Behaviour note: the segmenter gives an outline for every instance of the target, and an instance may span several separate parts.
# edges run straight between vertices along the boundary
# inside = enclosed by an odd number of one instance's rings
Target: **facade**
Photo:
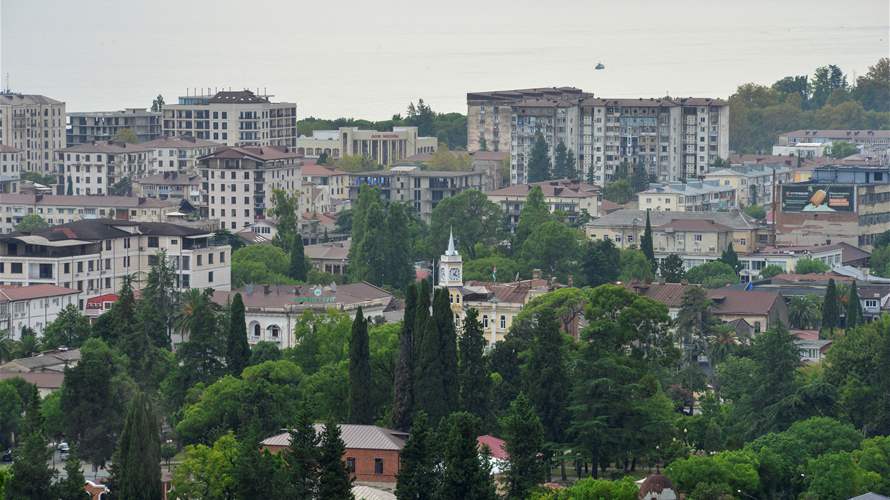
[[[270,102],[270,95],[259,95],[247,89],[240,91],[221,91],[211,95],[180,96],[178,104],[164,105],[162,127],[164,136],[189,136],[230,146],[275,146],[295,148],[297,140],[297,107],[295,103],[277,102]]]
[[[820,130],[805,130],[797,130],[780,134],[777,141],[779,146],[792,146],[802,143],[825,143],[838,142],[842,141],[860,145],[875,145],[879,146],[890,147],[890,130],[844,130],[840,129]]]
[[[650,188],[638,194],[638,205],[641,210],[646,210],[672,212],[709,212],[737,208],[736,189],[728,185],[722,185],[715,180],[701,181],[674,182],[662,184],[650,184]]]
[[[802,142],[792,145],[775,145],[772,149],[772,154],[776,156],[791,156],[799,158],[808,159],[821,158],[828,155],[831,150],[831,142],[821,142],[815,143]]]
[[[176,172],[165,172],[140,178],[133,182],[133,192],[138,196],[163,200],[186,200],[195,206],[203,203],[203,195],[201,188],[203,181],[202,177],[198,175],[180,174]]]
[[[168,222],[169,214],[177,212],[180,208],[180,202],[122,196],[77,196],[30,194],[0,194],[0,233],[11,233],[25,216],[33,214],[39,215],[50,225],[56,225],[91,219],[112,219],[126,221],[149,222]]]
[[[211,153],[219,144],[212,141],[198,139],[188,136],[158,138],[139,145],[150,150],[149,165],[149,172],[154,173],[177,172],[193,175],[198,174],[198,159]]]
[[[107,142],[95,142],[70,147],[60,151],[58,156],[60,182],[64,187],[64,193],[74,195],[108,195],[111,187],[124,178],[135,179],[148,174],[150,150],[141,145]]]
[[[291,150],[273,147],[227,147],[218,149],[209,155],[200,159],[200,168],[203,181],[204,204],[209,208],[209,218],[219,220],[220,228],[237,231],[267,217],[268,211],[273,206],[273,190],[280,189],[292,194],[299,193],[301,184],[301,156]]]
[[[304,254],[306,258],[316,270],[327,273],[337,275],[345,275],[347,271],[349,259],[349,252],[351,244],[350,240],[331,242],[308,245],[304,246]]]
[[[67,146],[71,146],[99,141],[112,141],[118,133],[125,129],[131,130],[136,136],[140,143],[153,140],[162,137],[161,112],[148,111],[144,108],[128,108],[119,111],[101,112],[78,112],[68,113]]]
[[[62,310],[69,305],[77,305],[79,291],[54,285],[43,284],[23,287],[15,286],[0,286],[0,328],[8,333],[13,340],[20,340],[23,328],[28,328],[34,331],[38,337],[42,336],[45,327],[54,321]]]
[[[230,289],[231,248],[227,245],[215,245],[212,232],[168,223],[121,221],[98,219],[77,221],[29,234],[16,234],[0,235],[0,281],[7,285],[22,286],[49,284],[78,290],[78,306],[82,311],[88,298],[118,292],[125,277],[131,277],[134,290],[142,289],[152,265],[156,263],[160,252],[164,250],[176,273],[176,285],[178,289],[201,288]]]
[[[383,170],[348,174],[349,198],[353,203],[357,200],[361,186],[366,185],[378,188],[382,197],[390,201],[409,204],[426,223],[430,221],[432,211],[441,200],[458,194],[468,189],[481,190],[485,182],[485,173],[480,171],[437,171],[423,170],[415,166],[397,166],[387,170]]]
[[[66,368],[76,366],[80,359],[80,349],[59,348],[51,351],[44,351],[30,357],[14,359],[0,366],[0,380],[21,379],[36,386],[40,397],[44,398],[62,387]]]
[[[342,127],[337,130],[324,130],[314,131],[312,137],[302,136],[297,141],[297,152],[308,158],[317,158],[323,153],[334,159],[350,156],[362,156],[384,166],[389,166],[416,154],[423,153],[431,153],[437,151],[438,143],[435,137],[419,137],[417,127],[405,126],[403,127],[393,127],[392,131],[362,130],[356,127]]]
[[[240,293],[245,306],[245,319],[247,328],[248,342],[252,345],[260,341],[275,342],[281,349],[293,347],[298,343],[293,331],[304,311],[312,311],[322,313],[329,308],[344,311],[353,316],[360,306],[366,316],[371,318],[382,317],[385,311],[395,306],[392,294],[371,284],[363,282],[339,285],[248,285],[240,289],[229,291],[220,290],[213,293],[213,302],[224,306],[233,298],[236,293]]]
[[[735,189],[737,202],[740,207],[755,205],[769,206],[773,200],[774,186],[793,181],[792,169],[784,165],[746,164],[742,165],[733,165],[729,167],[711,171],[704,175],[704,181],[715,181],[719,185],[723,187],[729,186]]]
[[[45,174],[54,173],[56,154],[66,147],[65,118],[65,103],[42,95],[29,95],[6,92],[0,92],[0,144],[13,147],[21,151],[21,170],[39,172]]]
[[[571,97],[558,99],[526,98],[513,104],[511,113],[510,184],[519,184],[528,182],[528,164],[538,133],[545,139],[552,163],[555,149],[561,143],[576,155],[576,169],[580,164],[577,157],[579,151],[580,109],[577,104],[577,99]]]
[[[301,185],[300,210],[304,215],[320,213],[332,213],[337,212],[347,207],[349,203],[349,189],[348,185],[349,179],[347,173],[335,168],[313,163],[304,162],[301,171]]]
[[[12,193],[17,191],[20,178],[22,151],[17,148],[0,144],[0,193]]]
[[[489,200],[501,206],[508,219],[511,230],[515,229],[522,209],[532,188],[539,187],[544,195],[544,200],[551,213],[562,213],[566,215],[568,221],[574,223],[585,214],[591,218],[599,218],[599,206],[601,199],[601,193],[599,187],[577,181],[563,179],[525,184],[516,184],[486,193]]]

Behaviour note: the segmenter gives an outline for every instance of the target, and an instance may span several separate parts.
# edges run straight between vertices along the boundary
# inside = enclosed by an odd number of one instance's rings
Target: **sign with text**
[[[782,185],[781,208],[783,212],[855,212],[855,186],[847,185],[813,184]]]

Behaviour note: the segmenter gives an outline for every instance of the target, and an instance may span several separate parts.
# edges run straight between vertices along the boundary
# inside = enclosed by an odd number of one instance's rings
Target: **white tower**
[[[450,232],[448,248],[445,253],[440,257],[440,261],[438,285],[449,288],[456,287],[462,287],[462,258],[455,248],[453,236],[453,231]]]

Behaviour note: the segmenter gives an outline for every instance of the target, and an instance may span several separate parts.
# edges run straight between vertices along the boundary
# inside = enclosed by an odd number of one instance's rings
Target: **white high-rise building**
[[[65,103],[42,95],[30,95],[7,92],[0,93],[0,144],[16,148],[21,151],[21,171],[32,171],[46,174],[55,173],[55,161],[57,152],[66,147],[66,123]]]

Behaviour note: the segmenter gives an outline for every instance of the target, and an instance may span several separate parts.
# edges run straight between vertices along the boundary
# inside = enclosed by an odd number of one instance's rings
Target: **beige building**
[[[267,217],[273,205],[273,191],[280,189],[292,195],[300,193],[302,156],[286,148],[266,147],[227,147],[218,149],[209,155],[200,159],[200,167],[203,180],[204,204],[209,208],[209,218],[220,220],[220,228],[235,232]]]
[[[879,146],[890,147],[890,130],[867,130],[837,129],[819,130],[803,129],[788,132],[778,135],[778,146],[792,146],[802,143],[816,143],[847,142],[858,145]]]
[[[707,212],[737,208],[736,189],[728,185],[721,185],[716,181],[702,181],[674,182],[662,184],[651,184],[648,189],[637,194],[639,210],[645,210],[671,212]]]
[[[161,112],[149,111],[144,108],[127,108],[123,110],[106,112],[76,112],[68,113],[67,140],[67,145],[71,146],[98,141],[113,141],[117,134],[126,129],[132,131],[140,143],[153,140],[162,137]]]
[[[304,252],[305,256],[316,270],[327,273],[337,275],[345,275],[347,271],[349,261],[348,256],[351,244],[350,240],[322,243],[304,246]]]
[[[121,143],[97,142],[68,147],[59,152],[59,169],[64,186],[63,193],[74,195],[104,195],[109,193],[114,184],[125,178],[134,179],[147,175],[149,171],[150,150],[141,145]]]
[[[437,150],[438,145],[436,137],[419,137],[417,127],[406,126],[404,127],[395,127],[389,132],[370,130],[362,130],[356,127],[342,127],[338,130],[324,130],[314,131],[312,137],[302,136],[298,139],[296,151],[308,158],[318,158],[323,152],[334,160],[346,156],[362,156],[387,167],[418,153],[431,153]]]
[[[124,196],[74,196],[13,193],[0,195],[0,233],[11,233],[26,215],[37,214],[50,225],[59,225],[83,220],[100,219],[110,219],[126,221],[151,222],[168,222],[171,213],[176,213],[180,208],[179,202],[175,200],[168,201]]]
[[[211,153],[219,144],[212,141],[198,139],[188,136],[158,138],[138,145],[150,150],[149,163],[149,173],[179,172],[194,175],[198,175],[198,159]]]
[[[793,172],[791,168],[782,164],[775,165],[759,164],[740,164],[708,172],[704,177],[704,181],[714,181],[720,186],[725,187],[729,186],[735,189],[737,202],[740,207],[755,205],[769,206],[773,200],[774,186],[793,181]]]
[[[54,173],[57,152],[66,147],[65,103],[42,95],[27,95],[8,92],[0,92],[0,144],[16,148],[21,151],[21,171],[32,171],[48,174]]]
[[[260,95],[247,89],[239,91],[219,91],[212,95],[199,95],[181,96],[178,103],[163,106],[163,136],[189,136],[230,146],[275,146],[295,148],[297,140],[297,105],[292,103],[270,101],[271,95]]]
[[[22,151],[17,148],[0,144],[0,193],[11,193],[17,191],[20,178],[21,168],[21,161]]]
[[[200,206],[203,202],[203,194],[201,190],[203,180],[200,175],[191,175],[174,172],[165,172],[140,178],[133,182],[133,191],[135,195],[142,197],[153,198],[161,200],[186,200],[194,206]]]
[[[532,188],[539,187],[544,195],[544,200],[551,213],[561,213],[566,215],[568,221],[573,223],[585,214],[592,219],[600,216],[599,205],[601,198],[601,193],[599,187],[577,181],[563,179],[525,184],[517,184],[486,193],[489,200],[501,206],[508,219],[511,229],[515,229],[522,209]]]

